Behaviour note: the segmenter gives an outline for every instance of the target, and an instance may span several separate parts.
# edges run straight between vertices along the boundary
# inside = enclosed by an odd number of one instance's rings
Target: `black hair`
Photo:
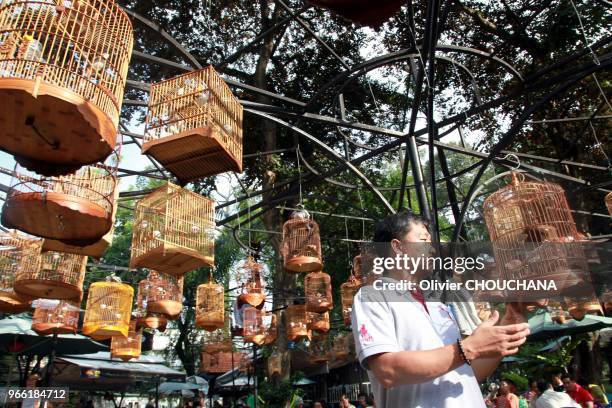
[[[364,393],[362,392],[358,394],[358,398],[359,398],[363,397],[367,399],[368,397],[366,393]]]
[[[325,400],[316,400],[315,403],[318,403],[316,402],[320,403],[323,408],[327,408],[327,404]]]
[[[540,393],[542,393],[549,389],[552,385],[550,382],[542,380],[539,380],[537,383],[537,387]]]
[[[379,221],[375,227],[373,242],[388,243],[395,239],[400,239],[412,230],[413,225],[420,224],[429,227],[427,220],[409,210],[402,210],[394,214],[390,215]]]
[[[569,379],[571,381],[575,382],[575,378],[569,374],[563,374],[560,376],[561,380],[565,379]]]

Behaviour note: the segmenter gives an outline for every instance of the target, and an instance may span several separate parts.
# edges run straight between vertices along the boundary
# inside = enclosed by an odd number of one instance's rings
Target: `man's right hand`
[[[499,312],[493,311],[491,317],[476,328],[474,332],[462,342],[466,357],[470,360],[475,360],[481,358],[499,358],[514,354],[518,351],[519,346],[525,343],[526,339],[530,332],[528,323],[523,323],[500,326],[495,326],[499,319]]]

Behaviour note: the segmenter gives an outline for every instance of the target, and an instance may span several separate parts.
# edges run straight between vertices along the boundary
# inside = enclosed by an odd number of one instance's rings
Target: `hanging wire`
[[[361,194],[361,188],[357,188],[357,192],[360,204],[361,211],[365,213],[365,210],[363,200]],[[365,219],[362,219],[362,240],[364,241],[366,240],[365,233],[366,229],[365,224]]]
[[[299,201],[300,205],[303,205],[302,186],[302,176],[300,160],[300,150],[299,143],[298,141],[296,148],[297,165],[298,173],[299,196]]]
[[[345,225],[345,231],[347,242],[346,240],[347,252],[347,256],[349,267],[352,275],[353,266],[350,249],[350,244],[348,240],[349,238],[348,225],[348,221],[345,217],[344,221]]]
[[[612,168],[612,163],[603,146],[599,140],[597,136],[596,131],[591,121],[588,122],[594,138],[596,143],[596,146],[600,149],[608,164],[608,168]]]
[[[581,16],[573,1],[574,0],[569,0],[577,16],[581,31],[585,44],[587,48],[590,52],[592,56],[593,60],[596,65],[600,65],[601,63],[598,58],[594,51],[591,47],[588,40]]]

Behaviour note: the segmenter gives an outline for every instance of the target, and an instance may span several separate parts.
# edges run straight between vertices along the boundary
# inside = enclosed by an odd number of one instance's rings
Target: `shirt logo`
[[[360,336],[363,342],[371,342],[373,339],[374,338],[370,335],[365,327],[365,324],[362,324],[360,330],[359,329]]]

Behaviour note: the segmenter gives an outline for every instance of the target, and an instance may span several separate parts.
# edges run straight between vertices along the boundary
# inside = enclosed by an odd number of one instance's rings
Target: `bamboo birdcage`
[[[559,324],[564,324],[567,320],[572,319],[571,315],[565,310],[564,311],[563,305],[559,302],[554,302],[550,301],[547,307],[549,313],[552,321]]]
[[[555,280],[557,292],[551,291],[549,295],[556,295],[585,282],[589,280],[584,253],[580,245],[572,244],[580,239],[563,189],[558,185],[550,183],[532,182],[525,182],[522,174],[513,173],[511,183],[486,198],[484,202],[484,216],[492,243],[497,265],[500,270],[501,278],[509,280]]]
[[[605,196],[605,203],[609,213],[612,215],[612,191]]]
[[[254,261],[250,256],[238,270],[237,279],[242,292],[239,296],[239,300],[252,306],[257,307],[261,306],[264,302],[266,297],[263,281],[263,265]]]
[[[342,313],[345,325],[350,326],[351,324],[351,314],[354,296],[358,291],[361,285],[361,282],[355,276],[351,274],[348,281],[342,284],[340,288],[341,295]]]
[[[314,332],[323,333],[327,333],[330,329],[330,323],[329,312],[321,313],[312,312],[308,312],[308,328]]]
[[[137,318],[138,329],[145,327],[151,329],[155,329],[162,333],[167,329],[168,319],[166,315],[155,313],[147,313],[142,316]]]
[[[404,2],[400,0],[383,0],[375,2],[368,0],[310,0],[311,3],[317,6],[326,8],[347,19],[356,23],[373,27],[377,27],[381,25],[399,11]]]
[[[87,257],[85,256],[48,251],[41,254],[40,263],[35,259],[31,265],[26,264],[18,271],[15,280],[14,287],[16,292],[28,296],[40,298],[69,300],[78,298],[82,296],[84,278],[86,273]]]
[[[126,361],[133,359],[137,359],[141,354],[142,334],[137,328],[137,324],[136,320],[132,320],[129,325],[128,335],[126,337],[122,336],[113,336],[111,340],[111,358],[117,358]]]
[[[112,228],[115,193],[117,183],[116,170],[117,162],[113,159],[112,163],[83,167],[74,173],[66,176],[45,178],[30,172],[16,165],[11,184],[2,213],[2,224],[10,228],[15,228],[30,234],[45,238],[58,240],[71,245],[82,246],[94,244],[101,239]]]
[[[159,313],[149,312],[147,311],[148,307],[148,301],[151,285],[148,279],[144,279],[139,282],[134,314],[136,318],[137,328],[147,327],[147,328],[160,330],[160,332],[164,332],[167,326],[168,320],[167,316]]]
[[[148,285],[146,310],[150,313],[158,313],[163,314],[171,318],[178,316],[182,310],[183,286],[183,277],[179,278],[169,275],[154,271],[151,271],[147,278]]]
[[[590,297],[576,298],[566,298],[565,301],[569,315],[577,321],[582,321],[587,314],[598,315],[604,316],[604,311],[600,302],[598,298],[594,296],[588,296]]]
[[[285,309],[286,335],[288,340],[296,342],[302,339],[311,339],[312,333],[308,328],[308,316],[305,305],[290,305]]]
[[[248,362],[248,357],[246,354],[234,351],[232,343],[230,340],[221,340],[203,344],[200,355],[200,370],[203,372],[213,374],[221,374],[236,369],[244,370]]]
[[[40,335],[59,334],[77,334],[80,312],[78,305],[75,301],[39,299],[33,303],[34,309],[32,323],[32,329]]]
[[[323,364],[327,362],[331,359],[331,350],[329,338],[328,334],[316,334],[318,335],[313,335],[311,339],[307,349],[311,362],[315,364]]]
[[[149,97],[149,110],[146,118],[144,142],[142,148],[142,153],[152,156],[177,177],[182,185],[201,178],[230,171],[242,173],[242,105],[211,65],[203,69],[184,74],[161,82],[152,84]]]
[[[101,161],[110,154],[116,144],[117,128],[133,41],[132,26],[126,13],[113,0],[26,0],[22,1],[3,1],[0,10],[0,100],[4,101],[0,110],[0,148],[14,155],[18,163],[35,172],[49,176],[68,174],[85,165]]]
[[[221,284],[216,284],[211,278],[210,282],[197,286],[196,305],[196,327],[209,331],[225,327],[225,315],[224,288]]]
[[[332,341],[332,350],[334,357],[338,360],[342,360],[348,358],[350,354],[350,339],[348,333],[343,335],[339,335],[335,337]]]
[[[121,336],[125,337],[128,335],[134,290],[129,285],[114,281],[93,282],[89,287],[87,302],[82,331],[83,334],[100,340],[110,338],[114,336]]]
[[[201,267],[214,265],[214,232],[215,222],[214,201],[168,182],[138,202],[135,212],[130,268],[142,267],[148,268],[176,276],[181,276],[188,272]]]
[[[19,294],[14,291],[14,283],[18,272],[24,268],[33,267],[37,269],[40,267],[41,240],[14,232],[0,232],[0,312],[7,313],[17,313],[29,310],[32,298]]]
[[[253,307],[247,307],[243,313],[243,341],[256,344],[260,346],[273,343],[276,339],[277,335],[277,328],[276,315],[272,313],[266,312]]]
[[[320,271],[322,267],[322,259],[319,228],[318,224],[310,218],[308,212],[303,210],[293,212],[291,218],[283,224],[283,230],[282,251],[284,262],[284,267],[286,271],[296,273]]]
[[[311,272],[305,276],[304,284],[306,301],[306,309],[310,312],[323,313],[332,309],[333,305],[331,279],[329,275],[323,272]]]

